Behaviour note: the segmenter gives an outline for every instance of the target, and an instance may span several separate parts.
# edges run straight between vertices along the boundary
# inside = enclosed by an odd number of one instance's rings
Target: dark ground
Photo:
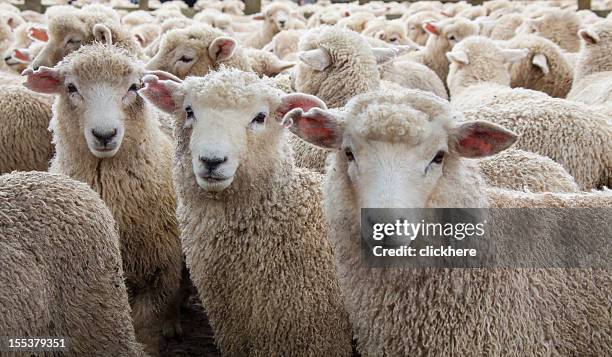
[[[213,333],[202,305],[196,293],[192,293],[189,298],[187,303],[181,309],[181,321],[183,333],[182,340],[173,339],[162,342],[160,350],[162,357],[176,357],[197,356],[214,357],[221,356],[214,342]]]

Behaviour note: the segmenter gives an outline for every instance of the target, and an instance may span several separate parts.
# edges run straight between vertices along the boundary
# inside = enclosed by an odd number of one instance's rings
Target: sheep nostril
[[[212,157],[212,158],[200,156],[199,159],[206,167],[209,172],[211,172],[218,168],[221,164],[226,162],[227,161],[227,157],[219,158],[221,157]]]
[[[117,133],[117,129],[116,128],[110,131],[102,132],[97,131],[94,129],[91,130],[92,134],[99,142],[105,146],[115,137]]]

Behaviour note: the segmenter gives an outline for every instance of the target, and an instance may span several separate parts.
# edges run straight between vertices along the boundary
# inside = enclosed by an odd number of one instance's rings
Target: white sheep
[[[571,11],[556,9],[550,9],[543,12],[542,16],[532,19],[528,19],[524,22],[525,27],[516,29],[518,33],[533,33],[549,39],[568,52],[577,52],[580,48],[580,41],[578,35],[581,23],[580,19],[576,13]]]
[[[489,37],[496,40],[508,40],[514,37],[518,28],[523,24],[524,19],[523,14],[511,13],[501,17],[497,20],[494,20],[494,24],[491,29]]]
[[[427,11],[422,11],[412,14],[408,13],[402,18],[405,18],[404,22],[406,23],[408,36],[410,39],[419,45],[425,45],[429,36],[428,32],[423,28],[424,22],[436,22],[442,20],[443,17],[439,13]]]
[[[551,97],[540,92],[518,88],[509,88],[510,76],[505,64],[522,60],[528,54],[527,50],[502,49],[490,39],[476,36],[462,41],[447,55],[451,61],[448,83],[451,94],[451,103],[458,109],[462,110],[467,118],[473,120],[486,118],[498,124],[503,125],[519,133],[518,148],[538,153],[549,157],[563,165],[576,180],[582,189],[589,189],[612,185],[612,128],[607,122],[606,116],[579,103]]]
[[[580,30],[579,34],[582,39],[583,45],[576,64],[574,83],[568,95],[568,99],[585,103],[589,105],[606,105],[610,108],[609,113],[612,119],[612,61],[610,61],[610,54],[612,50],[612,20],[606,19]]]
[[[41,67],[38,71],[28,70],[26,86],[34,91],[56,94],[53,117],[50,124],[56,151],[49,170],[89,184],[101,197],[111,210],[118,224],[121,237],[121,248],[137,340],[145,345],[148,353],[157,355],[161,328],[179,330],[175,320],[164,320],[164,315],[174,301],[181,275],[181,250],[175,213],[175,197],[171,174],[171,144],[169,138],[161,132],[155,113],[137,93],[144,71],[138,61],[124,50],[112,45],[95,44],[83,47],[64,58],[56,68]]]
[[[272,40],[268,45],[264,46],[263,50],[268,51],[276,55],[279,59],[287,61],[293,61],[297,60],[298,56],[297,54],[299,41],[302,35],[306,34],[306,30],[284,30],[275,35]]]
[[[338,283],[320,205],[320,175],[294,167],[291,150],[286,141],[284,131],[278,120],[295,105],[311,98],[303,95],[284,95],[267,79],[259,79],[255,74],[228,68],[223,68],[204,77],[189,77],[184,82],[162,81],[153,76],[145,77],[146,88],[139,91],[162,110],[173,114],[176,121],[175,132],[174,180],[178,196],[177,213],[186,260],[193,280],[210,319],[217,343],[224,355],[284,356],[349,356],[351,352],[351,334]]]
[[[511,87],[521,87],[527,89],[531,89],[543,92],[553,97],[565,98],[572,87],[573,75],[573,68],[567,59],[560,47],[553,42],[545,38],[535,35],[518,35],[503,45],[505,48],[518,49],[526,49],[530,52],[524,59],[510,64]]]
[[[159,45],[161,40],[166,33],[174,29],[178,29],[190,27],[196,23],[193,20],[188,18],[171,18],[161,23],[160,32],[159,36],[148,46],[144,49],[144,53],[149,57],[154,57],[157,53],[159,49]]]
[[[372,267],[363,260],[361,223],[376,220],[375,212],[362,218],[362,208],[533,207],[612,207],[612,191],[563,194],[536,194],[492,189],[485,184],[474,161],[465,158],[485,157],[508,148],[517,138],[512,132],[486,121],[463,121],[460,113],[453,111],[447,102],[431,94],[408,89],[402,92],[381,89],[352,98],[341,115],[318,107],[307,110],[295,109],[286,115],[285,122],[291,131],[310,143],[333,150],[324,185],[324,208],[339,276],[359,352],[364,356],[459,355],[477,355],[485,351],[493,355],[587,354],[601,355],[612,349],[612,338],[603,332],[609,327],[609,271],[604,269],[518,269],[514,268],[470,269]],[[535,227],[529,232],[539,239],[552,238],[557,228],[553,222],[560,221],[552,210],[543,211],[530,222],[514,221],[510,211],[493,216],[490,228],[499,235],[505,234],[498,227],[506,225]],[[609,211],[593,209],[585,212],[600,234],[609,222]],[[316,132],[312,127],[325,129]]]
[[[96,193],[86,185],[63,176],[39,172],[17,172],[0,176],[0,216],[2,220],[0,227],[0,246],[3,253],[0,257],[2,293],[0,293],[0,330],[8,336],[48,336],[69,338],[67,355],[99,356],[103,355],[124,356],[145,356],[142,348],[136,341],[130,315],[130,308],[124,280],[119,244],[119,237],[112,214]],[[8,353],[4,351],[3,356],[17,356],[23,353]]]
[[[259,30],[243,38],[242,44],[247,47],[251,47],[259,49],[263,48],[267,44],[271,41],[275,34],[283,30],[290,20],[291,8],[284,3],[280,2],[274,2],[265,7],[262,11],[262,15],[255,16],[254,19],[259,19],[264,21]]]

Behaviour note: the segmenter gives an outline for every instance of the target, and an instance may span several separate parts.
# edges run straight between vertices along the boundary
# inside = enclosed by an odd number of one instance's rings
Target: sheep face
[[[429,48],[435,48],[442,51],[449,51],[456,44],[467,37],[477,35],[479,31],[479,26],[475,23],[469,20],[461,18],[455,18],[441,21],[439,22],[425,22],[423,26],[424,30],[430,34],[426,46]]]
[[[42,67],[35,71],[29,69],[24,72],[28,77],[25,84],[29,89],[39,92],[59,95],[57,105],[62,114],[54,117],[54,126],[66,127],[74,136],[74,140],[81,140],[93,155],[99,158],[111,158],[118,153],[124,141],[125,133],[142,131],[142,112],[144,102],[137,92],[140,87],[141,69],[134,67],[134,59],[125,55],[117,56],[118,49],[106,49],[100,45],[83,47],[86,51],[77,51],[73,56],[69,56],[55,68]]]
[[[494,154],[510,146],[516,138],[514,134],[496,125],[486,122],[461,122],[461,114],[451,111],[449,104],[432,94],[413,90],[402,93],[392,93],[381,90],[360,95],[350,100],[341,116],[327,110],[315,108],[305,113],[298,111],[289,112],[284,119],[291,122],[290,130],[311,144],[337,150],[332,159],[331,175],[341,187],[334,188],[348,193],[359,207],[378,208],[425,208],[443,179],[452,179],[453,167],[459,163],[460,157],[482,157]]]
[[[186,155],[190,155],[194,177],[198,185],[206,191],[217,192],[227,189],[237,177],[250,177],[255,173],[266,171],[261,168],[271,164],[272,158],[278,154],[278,147],[283,129],[276,121],[276,109],[280,103],[281,92],[274,88],[269,80],[260,80],[256,74],[226,68],[203,77],[190,77],[180,83],[164,80],[151,76],[145,77],[146,86],[141,92],[144,96],[159,108],[173,114],[177,121],[175,134]]]
[[[234,39],[224,36],[220,31],[209,29],[198,29],[198,35],[191,35],[192,28],[173,30],[166,34],[161,43],[157,54],[147,63],[146,68],[150,70],[159,70],[171,73],[180,78],[184,78],[188,75],[194,75],[203,76],[215,68],[222,62],[230,59],[234,55],[237,48],[237,43]]]
[[[93,42],[94,38],[91,29],[88,29],[85,23],[75,16],[70,22],[58,24],[50,21],[48,32],[48,40],[41,51],[32,63],[32,68],[37,69],[42,66],[51,67],[55,66],[60,60],[70,53],[78,49],[83,44]]]
[[[285,9],[278,9],[278,10],[266,15],[265,21],[271,26],[270,28],[274,29],[274,33],[277,33],[285,29],[290,19],[290,12]]]

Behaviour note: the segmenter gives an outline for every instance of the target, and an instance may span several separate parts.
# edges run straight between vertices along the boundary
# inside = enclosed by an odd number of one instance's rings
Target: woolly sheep
[[[174,179],[179,199],[177,211],[187,264],[214,329],[216,342],[224,355],[312,355],[349,356],[351,352],[351,334],[337,279],[320,206],[320,175],[294,167],[290,148],[287,144],[282,126],[277,121],[288,110],[308,96],[301,95],[285,96],[267,80],[261,80],[254,74],[227,67],[203,77],[189,77],[183,82],[159,81],[157,77],[145,77],[146,87],[140,92],[160,108],[174,115],[176,144],[174,167]]]
[[[456,16],[457,17],[462,17],[466,18],[470,20],[474,20],[479,17],[486,16],[487,14],[487,10],[482,6],[472,6],[470,7],[465,9],[459,12]]]
[[[145,356],[141,347],[136,341],[130,315],[130,309],[124,281],[118,234],[111,213],[95,192],[82,183],[71,180],[63,176],[39,172],[16,172],[0,176],[0,215],[3,223],[0,227],[0,243],[3,253],[0,257],[2,292],[0,296],[0,330],[10,336],[65,336],[69,338],[69,355],[86,355]]]
[[[90,184],[112,211],[118,224],[121,237],[121,248],[137,340],[145,345],[148,353],[157,354],[161,328],[180,328],[173,325],[176,321],[163,320],[163,314],[170,309],[178,289],[181,275],[181,250],[175,213],[175,197],[171,174],[171,144],[167,136],[162,133],[152,110],[137,93],[144,72],[136,59],[121,48],[110,45],[95,44],[83,47],[67,56],[54,69],[43,67],[36,71],[29,70],[26,85],[34,91],[57,94],[51,124],[56,152],[49,171],[64,174],[74,179]]]
[[[58,14],[54,13],[49,15],[48,30],[48,41],[31,65],[34,70],[42,66],[51,67],[58,63],[63,57],[79,48],[83,45],[98,41],[115,44],[135,54],[141,55],[140,47],[131,34],[120,26],[116,18],[114,11],[103,6],[92,6],[81,9],[67,9]]]
[[[263,50],[266,50],[274,54],[282,60],[291,61],[297,60],[298,45],[301,37],[307,31],[301,30],[284,30],[275,35],[270,43],[263,48]]]
[[[187,28],[171,30],[162,38],[158,52],[147,64],[146,68],[150,70],[159,70],[171,73],[182,79],[188,76],[204,76],[210,71],[218,68],[222,65],[248,71],[252,70],[252,66],[243,48],[238,45],[237,41],[219,30],[203,25],[195,25]]]
[[[551,41],[536,35],[519,35],[504,44],[504,48],[519,49],[525,49],[529,50],[528,55],[520,61],[510,64],[511,88],[519,87],[536,90],[546,93],[552,97],[565,98],[572,87],[573,75],[573,68],[569,63],[560,47]]]
[[[258,19],[265,20],[258,31],[244,38],[242,44],[247,47],[251,47],[261,49],[272,40],[273,36],[284,29],[290,18],[291,10],[286,4],[279,2],[275,3],[271,3],[262,10],[261,18],[257,17],[255,18]]]
[[[136,10],[138,11],[133,11],[129,13],[121,18],[121,23],[125,26],[132,28],[140,25],[147,24],[151,23],[155,21],[155,19],[149,12],[141,10]]]
[[[337,26],[348,29],[359,33],[363,32],[368,25],[369,22],[375,20],[375,16],[370,12],[365,11],[361,11],[353,14],[338,21]]]
[[[160,34],[144,51],[147,56],[152,57],[156,55],[159,49],[159,45],[161,40],[166,33],[174,29],[180,29],[189,27],[194,25],[194,20],[187,18],[177,18],[175,19],[169,19],[163,22],[160,29]]]
[[[491,30],[489,37],[495,40],[508,40],[514,37],[518,28],[523,24],[524,19],[522,14],[511,13],[503,16],[499,19],[495,21],[494,25]]]
[[[440,79],[435,72],[425,65],[411,61],[405,61],[395,60],[382,65],[380,70],[382,80],[396,83],[406,88],[418,89],[436,94],[439,97],[448,100],[448,95],[443,82]]]
[[[606,19],[580,30],[579,33],[583,43],[581,51],[576,64],[574,83],[568,96],[568,99],[585,103],[589,105],[600,105],[605,104],[612,105],[612,64],[610,60],[610,54],[612,50],[612,20]],[[609,115],[612,117],[612,110]]]
[[[413,43],[408,37],[405,24],[397,20],[393,21],[385,21],[381,23],[366,27],[362,34],[365,36],[369,36],[378,39],[387,43],[401,45],[408,45]]]
[[[448,73],[449,62],[446,58],[445,54],[451,50],[455,44],[467,37],[477,35],[479,30],[478,25],[471,21],[463,18],[453,18],[444,20],[437,22],[426,22],[423,26],[425,30],[429,33],[429,37],[425,46],[424,50],[419,52],[414,55],[412,54],[406,55],[424,64],[436,72],[436,73],[445,84]]]
[[[543,16],[533,19],[526,20],[525,23],[536,34],[549,39],[565,50],[571,52],[577,52],[580,48],[580,41],[577,34],[581,24],[580,19],[574,12],[556,9],[551,9],[544,12]],[[519,32],[531,32],[528,30],[522,30]]]
[[[464,159],[491,155],[508,147],[516,138],[512,132],[486,121],[466,122],[444,101],[431,94],[412,90],[399,93],[383,89],[360,95],[349,101],[342,115],[317,108],[304,112],[296,109],[284,118],[290,130],[311,143],[333,150],[324,184],[324,208],[345,303],[357,342],[357,350],[364,356],[457,355],[476,355],[486,351],[494,355],[585,354],[601,355],[612,348],[612,338],[600,333],[609,327],[608,284],[611,275],[605,270],[583,269],[526,269],[504,268],[489,269],[399,268],[381,269],[364,263],[360,235],[362,221],[376,221],[376,217],[361,218],[361,208],[387,208],[402,207],[427,208],[503,206],[508,207],[527,206],[526,201],[533,207],[612,206],[612,192],[557,194],[534,194],[493,190],[484,183],[473,160]],[[541,223],[558,220],[553,211],[544,211],[531,226],[540,228],[534,235],[540,238],[553,236],[555,228]],[[512,222],[513,216],[497,215],[491,229],[501,234],[500,226],[525,222]],[[588,210],[599,227],[605,227],[609,220],[606,210]],[[323,131],[302,130],[311,125],[327,128]],[[538,283],[537,295],[533,290],[533,280]]]
[[[252,70],[260,75],[264,75],[270,77],[274,76],[289,69],[294,66],[297,62],[292,62],[280,60],[277,56],[270,52],[258,49],[249,48],[245,48],[245,53],[251,66]]]
[[[425,45],[429,36],[428,32],[423,28],[424,22],[436,22],[442,20],[442,16],[434,12],[424,11],[409,15],[405,20],[407,28],[408,37],[413,41],[419,45]]]
[[[148,23],[150,24],[145,24],[134,26],[130,31],[138,43],[142,47],[140,48],[145,48],[149,46],[153,41],[155,41],[160,34],[160,26],[156,24]]]
[[[520,134],[517,144],[518,148],[547,156],[564,166],[583,190],[612,185],[612,130],[605,116],[579,103],[550,97],[543,93],[519,88],[509,88],[510,77],[505,64],[524,59],[527,54],[526,50],[502,49],[491,40],[483,37],[472,37],[461,42],[447,55],[451,61],[448,83],[451,94],[451,103],[458,109],[462,110],[467,118],[473,120],[486,118],[491,121],[509,128]]]

